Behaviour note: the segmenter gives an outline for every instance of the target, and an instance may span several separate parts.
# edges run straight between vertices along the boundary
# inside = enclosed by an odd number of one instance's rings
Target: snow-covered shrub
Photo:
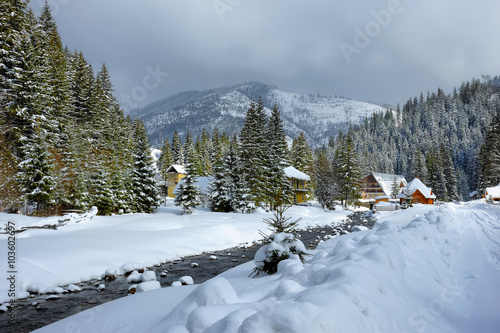
[[[277,233],[266,237],[265,241],[267,244],[260,248],[256,253],[254,259],[255,267],[250,275],[257,277],[264,274],[273,274],[277,272],[279,262],[288,259],[294,259],[303,262],[305,256],[309,255],[306,251],[304,244],[292,234],[288,233]]]

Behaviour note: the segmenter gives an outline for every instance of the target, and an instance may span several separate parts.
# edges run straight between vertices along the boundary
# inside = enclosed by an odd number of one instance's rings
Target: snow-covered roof
[[[284,168],[285,175],[290,178],[294,178],[296,179],[308,181],[310,180],[310,176],[302,172],[291,166]]]
[[[431,188],[430,188],[423,184],[421,180],[417,178],[415,178],[405,187],[401,190],[401,194],[397,197],[402,198],[404,198],[405,194],[413,195],[418,189],[422,195],[428,199],[435,199],[436,197],[432,192]]]
[[[383,191],[386,196],[390,196],[392,191],[392,186],[394,182],[395,178],[399,186],[402,182],[405,187],[407,184],[407,182],[404,176],[400,175],[373,172],[371,173],[375,179],[379,184]]]
[[[181,174],[186,174],[186,172],[184,166],[180,165],[172,165],[167,169],[167,173],[172,172],[173,172]]]
[[[500,198],[500,184],[494,187],[490,187],[486,188],[486,197],[488,197],[490,196],[494,198]]]

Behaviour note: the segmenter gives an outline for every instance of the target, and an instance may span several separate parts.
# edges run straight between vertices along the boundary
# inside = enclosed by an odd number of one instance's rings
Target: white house
[[[490,187],[486,188],[485,197],[487,199],[491,198],[492,200],[496,201],[500,201],[500,184],[494,187]]]

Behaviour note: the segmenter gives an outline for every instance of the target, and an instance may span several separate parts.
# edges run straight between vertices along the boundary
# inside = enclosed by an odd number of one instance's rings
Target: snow
[[[500,184],[494,187],[490,187],[486,188],[486,195],[487,197],[491,196],[493,198],[500,198]]]
[[[497,286],[500,278],[500,207],[486,204],[482,200],[464,204],[420,205],[401,211],[376,213],[377,223],[373,229],[352,233],[323,242],[305,263],[295,260],[286,260],[280,263],[277,274],[253,279],[247,276],[255,266],[253,262],[241,265],[199,285],[160,289],[127,297],[96,307],[43,328],[37,332],[65,331],[68,327],[85,331],[100,332],[118,331],[123,332],[268,332],[272,331],[295,332],[499,332],[500,328],[497,311],[500,301],[500,290]],[[313,211],[303,206],[305,216]]]
[[[295,179],[308,181],[310,180],[310,176],[302,172],[291,166],[287,167],[284,170],[285,175],[290,178],[295,178]]]
[[[185,169],[183,165],[172,165],[167,169],[167,173],[172,172],[182,174],[186,174],[186,173]]]
[[[270,218],[273,214],[264,212],[252,214],[222,213],[214,213],[202,208],[195,210],[192,215],[182,215],[182,208],[173,206],[173,202],[169,199],[167,207],[160,207],[155,214],[129,214],[118,216],[96,216],[84,223],[73,223],[57,229],[31,229],[16,234],[16,270],[21,273],[17,275],[17,297],[28,297],[28,291],[43,293],[52,288],[103,278],[107,274],[119,275],[177,259],[184,256],[216,251],[253,242],[262,238],[258,231],[266,228],[263,218]],[[295,219],[302,217],[301,228],[318,224],[323,225],[343,220],[350,213],[346,211],[325,212],[319,207],[292,207],[286,212]],[[23,226],[39,224],[43,225],[58,218],[33,218],[20,215],[0,213],[0,225],[4,225],[10,220],[19,231]],[[8,296],[9,285],[7,279],[0,279],[0,303],[10,300]],[[0,234],[0,255],[7,259],[7,234]],[[135,283],[143,282],[142,275],[137,273]]]
[[[143,282],[137,285],[136,290],[138,292],[143,292],[158,289],[162,288],[161,287],[160,282],[159,282],[155,280],[153,281],[151,281]]]
[[[404,176],[391,174],[381,173],[372,172],[373,177],[374,177],[382,189],[385,195],[386,196],[390,197],[392,192],[392,187],[394,182],[394,178],[396,178],[396,183],[397,181],[398,185],[402,183],[406,186],[407,186],[407,182]]]
[[[425,197],[429,199],[431,198],[435,199],[437,197],[433,194],[431,194],[432,190],[421,182],[421,180],[417,178],[416,178],[411,181],[411,182],[407,184],[407,186],[401,189],[402,193],[398,196],[403,199],[405,194],[410,195],[411,195],[416,192],[415,191],[419,190]]]

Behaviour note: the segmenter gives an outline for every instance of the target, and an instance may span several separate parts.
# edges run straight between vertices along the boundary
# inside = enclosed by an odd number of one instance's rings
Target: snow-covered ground
[[[500,332],[500,319],[498,312],[500,300],[500,207],[476,202],[464,204],[448,204],[441,206],[418,206],[404,211],[377,213],[378,222],[374,229],[353,233],[324,242],[314,252],[314,256],[304,264],[291,260],[283,261],[276,275],[252,279],[247,276],[254,266],[251,261],[199,285],[159,289],[127,297],[96,307],[43,328],[39,332],[63,331],[69,328],[83,332],[343,332]]]
[[[377,223],[374,228],[331,239],[321,244],[305,264],[290,259],[281,263],[277,274],[253,279],[248,277],[254,266],[252,262],[244,264],[202,284],[152,290],[129,296],[88,310],[43,328],[39,332],[77,331],[82,332],[383,332],[499,332],[500,278],[500,207],[478,202],[437,206],[420,205],[403,211],[376,213]],[[179,256],[228,247],[258,239],[258,229],[265,230],[262,220],[267,214],[218,214],[199,210],[192,216],[181,216],[178,208],[170,207],[151,215],[134,215],[96,218],[81,225],[71,224],[56,230],[30,230],[18,235],[20,288],[26,288],[29,284],[60,285],[100,276],[107,269],[133,262],[145,266]],[[325,224],[345,218],[347,212],[326,213],[315,207],[294,207],[288,212],[295,217],[303,216],[303,225]],[[18,225],[34,223],[33,219],[18,217]],[[2,281],[1,296],[5,294],[6,284]],[[3,235],[0,246],[6,247]]]
[[[174,206],[160,207],[155,214],[135,214],[87,219],[79,223],[69,223],[56,229],[31,229],[17,234],[16,244],[15,267],[17,284],[16,293],[18,298],[26,297],[29,291],[44,292],[63,291],[57,287],[103,277],[106,271],[121,273],[126,268],[132,267],[139,268],[148,267],[184,256],[225,249],[261,239],[258,230],[267,231],[267,226],[262,220],[272,215],[264,212],[252,214],[215,213],[202,209],[197,210],[191,216],[181,215],[182,209]],[[292,207],[286,213],[295,218],[302,217],[301,226],[316,225],[325,225],[345,219],[349,212],[345,211],[326,212],[315,206],[307,207]],[[58,218],[34,218],[0,213],[0,225],[4,226],[8,222],[13,223],[17,229],[28,226],[59,225]],[[1,264],[3,274],[7,274],[7,235],[0,233],[0,258],[4,258]],[[9,293],[10,283],[5,277],[0,282],[0,303],[10,300]]]

